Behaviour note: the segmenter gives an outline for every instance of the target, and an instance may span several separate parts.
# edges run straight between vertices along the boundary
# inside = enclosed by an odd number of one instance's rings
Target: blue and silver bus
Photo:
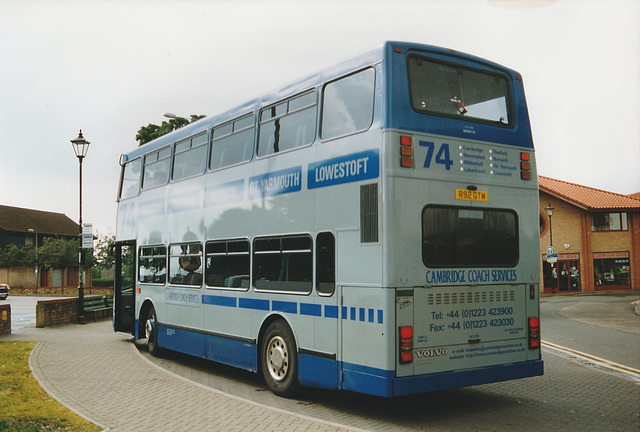
[[[404,42],[387,42],[382,46],[214,116],[202,119],[122,155],[118,200],[114,329],[147,340],[151,354],[172,350],[261,373],[268,387],[278,395],[291,396],[302,386],[346,390],[387,397],[542,375],[539,315],[539,219],[537,178],[533,143],[521,74],[481,58],[446,49]]]

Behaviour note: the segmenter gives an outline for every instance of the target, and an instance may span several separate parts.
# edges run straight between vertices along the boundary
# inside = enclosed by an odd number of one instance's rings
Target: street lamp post
[[[82,162],[88,151],[90,143],[84,139],[81,129],[78,136],[76,139],[71,140],[74,151],[79,161],[79,244],[80,248],[79,257],[79,272],[78,301],[78,323],[84,323],[84,292],[83,277],[84,251],[82,247],[82,234],[83,230],[82,223]]]
[[[553,248],[552,237],[552,224],[551,220],[554,210],[550,203],[549,203],[547,207],[544,209],[549,219],[549,223],[550,241],[550,247]]]
[[[544,209],[549,219],[549,224],[550,244],[549,251],[552,255],[553,253],[552,230],[552,217],[554,210],[554,209],[549,202],[549,205]],[[554,281],[554,285],[551,286],[552,292],[553,293],[555,293],[555,282]],[[553,275],[553,262],[550,262],[552,273],[552,277]]]
[[[39,281],[38,254],[38,234],[37,230],[33,229],[28,229],[28,232],[35,233],[35,257],[36,261],[35,268],[35,274],[36,278],[35,291],[37,293],[39,285]]]

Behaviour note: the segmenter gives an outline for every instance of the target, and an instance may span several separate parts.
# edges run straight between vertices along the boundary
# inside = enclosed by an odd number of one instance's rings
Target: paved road
[[[541,300],[541,313],[542,337],[543,341],[559,345],[633,368],[640,369],[640,316],[636,314],[631,304],[635,300],[640,299],[639,294],[624,294],[611,295],[573,296],[564,296],[546,297]]]

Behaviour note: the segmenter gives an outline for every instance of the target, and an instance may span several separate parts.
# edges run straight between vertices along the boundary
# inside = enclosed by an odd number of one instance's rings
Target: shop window
[[[630,286],[630,258],[627,252],[619,253],[598,253],[594,254],[594,281],[597,289],[598,287],[605,289],[608,287],[621,287]]]
[[[595,213],[591,215],[592,223],[592,231],[624,231],[628,230],[627,213]]]

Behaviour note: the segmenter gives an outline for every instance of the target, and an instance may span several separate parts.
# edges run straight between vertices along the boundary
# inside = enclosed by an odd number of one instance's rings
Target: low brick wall
[[[52,325],[77,322],[77,298],[73,296],[73,298],[42,301],[38,301],[36,307],[36,327],[41,328]]]
[[[11,309],[10,304],[6,303],[4,304],[0,304],[0,335],[7,334],[11,333]]]
[[[31,287],[17,287],[11,286],[10,295],[33,295],[56,296],[78,296],[78,286],[53,287],[41,287],[37,288]],[[95,295],[113,295],[113,287],[84,287],[84,296]]]
[[[71,297],[71,298],[52,300],[46,300],[38,301],[36,307],[36,328],[42,328],[48,326],[69,323],[74,323],[78,322],[77,303],[78,297]],[[95,321],[112,317],[112,309],[107,310],[85,311],[85,321]]]

